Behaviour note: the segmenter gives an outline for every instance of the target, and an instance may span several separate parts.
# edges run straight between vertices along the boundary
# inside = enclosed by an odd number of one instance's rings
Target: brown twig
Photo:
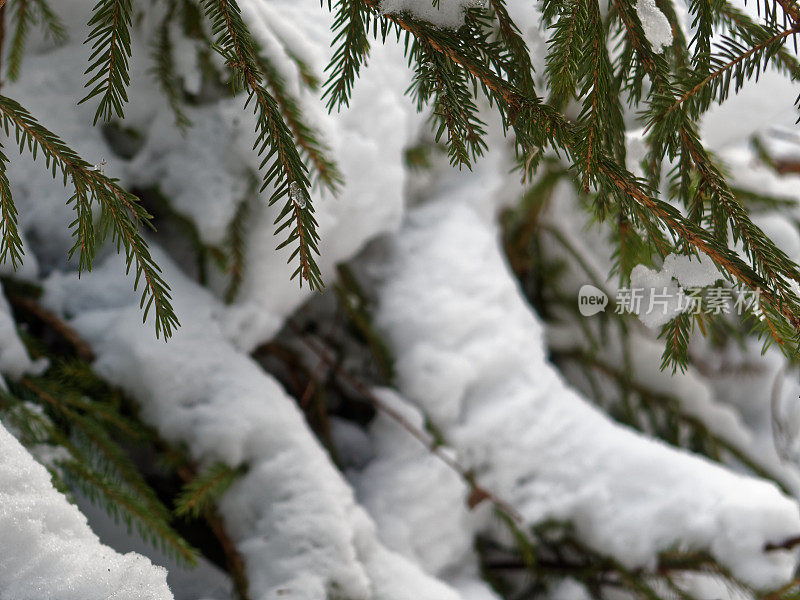
[[[800,27],[800,5],[794,0],[777,0],[778,4],[780,4],[785,14],[789,16],[795,28]]]
[[[212,531],[219,542],[224,555],[227,569],[235,588],[236,593],[240,600],[250,600],[244,562],[235,545],[226,532],[222,518],[217,511],[212,509],[203,512],[203,516]],[[196,473],[190,468],[185,466],[177,468],[177,472],[183,483],[189,483],[196,477]]]
[[[773,167],[776,172],[781,175],[794,174],[800,174],[800,160],[778,160],[774,163]]]
[[[331,368],[333,373],[350,386],[378,410],[393,420],[417,440],[430,452],[442,461],[464,481],[470,490],[468,504],[473,507],[484,500],[488,501],[504,514],[518,525],[524,525],[524,520],[521,514],[512,506],[502,499],[495,493],[477,484],[474,474],[468,469],[464,467],[454,458],[442,448],[432,436],[409,421],[403,414],[396,410],[371,391],[370,386],[342,368],[328,350],[310,339],[293,322],[287,321],[288,325],[311,351],[325,364]]]
[[[767,552],[781,550],[789,550],[794,548],[800,545],[800,535],[796,535],[788,538],[779,542],[767,542],[764,546],[764,551]]]
[[[41,304],[34,299],[13,294],[8,294],[8,300],[11,305],[32,315],[53,329],[57,334],[74,348],[76,354],[82,359],[88,362],[94,361],[95,355],[89,344],[82,339],[73,328],[55,314],[41,306]]]
[[[325,368],[328,366],[324,361],[320,360],[320,362],[311,374],[308,382],[298,403],[303,410],[307,410],[309,402],[310,402],[317,388],[318,381],[321,377]]]

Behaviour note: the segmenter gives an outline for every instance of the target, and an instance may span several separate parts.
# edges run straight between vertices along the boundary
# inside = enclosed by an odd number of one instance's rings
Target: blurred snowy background
[[[521,529],[564,522],[585,546],[629,570],[652,569],[667,552],[702,553],[746,587],[730,588],[718,571],[677,575],[683,593],[708,600],[781,587],[794,577],[798,558],[794,550],[763,550],[800,534],[800,419],[798,374],[775,347],[762,354],[760,341],[745,336],[738,342],[695,336],[688,372],[661,372],[658,333],[633,318],[575,317],[578,289],[589,282],[615,295],[608,231],[592,223],[557,159],[542,166],[553,185],[521,184],[512,169],[512,148],[488,107],[491,148],[471,172],[454,170],[432,143],[428,123],[405,94],[411,77],[399,43],[375,44],[347,109],[329,115],[315,92],[302,85],[303,70],[321,78],[330,56],[330,13],[315,0],[240,0],[244,17],[329,145],[345,180],[339,196],[314,189],[326,292],[320,296],[298,286],[272,233],[276,210],[252,198],[250,176],[257,168],[252,120],[239,99],[209,90],[194,40],[174,29],[178,74],[191,104],[185,110],[193,125],[183,135],[149,71],[148,49],[161,18],[160,6],[137,6],[130,101],[124,125],[92,128],[93,107],[74,104],[83,94],[89,0],[60,0],[52,5],[66,25],[70,39],[58,47],[32,30],[22,76],[1,91],[18,101],[86,158],[133,190],[167,199],[148,242],[172,290],[181,328],[168,344],[156,339],[113,247],[105,249],[93,272],[78,277],[75,264],[66,261],[72,216],[63,187],[27,156],[12,154],[9,174],[25,235],[25,266],[9,276],[43,286],[42,305],[68,322],[95,353],[95,371],[136,401],[143,421],[201,465],[247,466],[218,504],[219,514],[244,563],[252,599],[494,600],[501,597],[492,577],[507,577],[510,598],[527,584],[501,565],[492,576],[492,563],[514,539],[496,510],[496,499]],[[51,488],[45,470],[0,426],[0,598],[224,600],[235,597],[231,581],[212,556],[192,570],[161,552],[78,494],[79,513]],[[780,74],[768,72],[704,120],[703,135],[740,190],[787,201],[760,205],[753,220],[794,259],[800,263],[800,175],[779,172],[766,160],[800,163],[800,132],[795,125],[797,90]],[[337,363],[367,383],[332,393],[322,426],[273,355],[277,346],[290,348],[320,382],[335,370],[301,340],[308,338],[338,349]],[[343,325],[342,304],[368,310],[394,364],[393,379],[376,374]],[[235,300],[225,303],[228,275],[198,261],[198,249],[225,245],[235,218],[241,228],[244,267]],[[0,302],[0,371],[10,379],[42,371],[20,342],[9,305]],[[512,0],[508,8],[522,29],[541,75],[545,40],[534,0]],[[578,600],[594,594],[570,575],[552,578],[528,597]],[[538,204],[536,265],[521,264],[530,247],[517,225],[530,202]],[[558,295],[537,285],[535,275],[559,263]],[[629,155],[641,154],[640,123],[630,111]],[[359,416],[347,396],[368,394],[374,406]],[[357,278],[363,298],[336,279]],[[439,441],[433,453],[410,430]],[[461,6],[439,1],[458,20]],[[384,8],[416,9],[416,1]],[[41,452],[39,462],[58,459]]]

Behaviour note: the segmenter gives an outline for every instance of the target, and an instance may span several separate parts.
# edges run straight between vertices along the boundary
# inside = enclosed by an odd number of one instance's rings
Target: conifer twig
[[[158,27],[157,27],[151,55],[153,62],[152,73],[158,82],[165,97],[174,115],[176,125],[181,131],[185,131],[191,125],[191,121],[185,113],[181,105],[182,93],[173,55],[174,51],[170,32],[170,28],[176,12],[176,6],[175,2],[170,2],[167,11]]]
[[[343,182],[343,178],[335,163],[327,157],[330,150],[322,140],[319,132],[304,120],[299,101],[289,90],[286,82],[278,69],[264,55],[258,55],[258,61],[266,84],[271,91],[282,113],[285,122],[292,132],[298,146],[313,168],[318,182],[331,191],[337,192]]]
[[[2,72],[3,50],[5,45],[6,29],[6,16],[7,8],[5,5],[5,0],[0,0],[0,73]],[[1,74],[0,77],[0,88],[2,88],[3,83]]]
[[[64,185],[71,183],[74,192],[67,202],[78,213],[71,225],[76,242],[69,251],[70,258],[78,252],[80,270],[91,270],[95,253],[95,234],[92,211],[93,202],[98,201],[112,231],[112,238],[119,250],[124,249],[127,271],[134,270],[134,291],[143,280],[140,303],[145,321],[152,307],[154,312],[156,335],[168,338],[179,323],[171,305],[169,288],[152,258],[146,242],[138,229],[140,222],[150,226],[150,216],[142,207],[136,197],[122,189],[116,180],[110,178],[80,157],[57,136],[44,127],[18,103],[8,97],[0,96],[0,121],[7,136],[13,128],[20,151],[27,148],[35,158],[41,153],[54,179],[60,171]],[[4,164],[0,160],[0,175],[5,176]]]
[[[241,555],[225,529],[223,521],[216,509],[212,507],[206,507],[203,511],[203,516],[220,544],[224,555],[227,569],[232,581],[239,600],[250,600],[249,587],[244,561]],[[178,474],[186,485],[190,485],[198,477],[193,469],[187,466],[182,466],[177,469]]]
[[[778,4],[782,7],[784,13],[788,15],[793,23],[795,28],[800,28],[800,5],[794,0],[777,0]]]
[[[299,154],[291,131],[284,120],[277,102],[264,85],[256,46],[234,0],[203,0],[203,5],[215,38],[214,48],[225,60],[233,74],[232,83],[234,91],[245,90],[247,97],[245,108],[252,102],[258,136],[253,148],[263,157],[261,169],[270,164],[264,175],[261,191],[272,185],[273,191],[269,199],[270,206],[283,198],[287,198],[275,222],[277,235],[285,229],[289,231],[288,236],[276,249],[297,244],[288,261],[299,258],[299,265],[291,277],[298,277],[301,284],[305,279],[312,290],[324,288],[320,270],[313,255],[319,255],[317,225],[309,192],[310,184],[307,168]]]
[[[767,542],[764,547],[764,552],[769,552],[779,550],[790,550],[800,545],[800,535],[796,535],[785,539],[779,542]]]
[[[784,40],[791,35],[798,33],[794,28],[789,28],[772,36],[742,53],[732,58],[726,63],[720,66],[677,99],[661,116],[662,119],[669,113],[677,109],[688,100],[696,95],[705,87],[715,80],[721,77],[732,69],[775,44]]]
[[[85,86],[91,88],[89,92],[79,103],[80,104],[99,96],[100,100],[94,118],[95,125],[99,120],[109,121],[114,115],[123,119],[123,106],[128,100],[126,88],[130,84],[129,63],[132,54],[130,30],[132,18],[132,0],[100,0],[95,6],[88,26],[92,28],[86,42],[92,44],[92,52],[89,59],[90,64],[85,74],[93,74]]]
[[[737,256],[734,251],[722,244],[698,224],[686,218],[673,206],[655,197],[650,189],[603,149],[591,155],[596,164],[590,172],[595,187],[604,192],[611,193],[625,211],[631,214],[637,223],[644,224],[650,233],[659,235],[658,224],[662,225],[682,244],[708,255],[722,271],[752,290],[760,289],[762,305],[784,320],[792,329],[787,329],[767,316],[767,323],[775,332],[774,336],[785,350],[790,345],[789,338],[800,332],[800,310],[792,292],[780,280],[768,282]],[[517,133],[517,142],[528,156],[539,151],[537,147],[548,145],[566,151],[575,161],[575,167],[582,171],[586,168],[580,134],[575,125],[558,112],[518,89],[513,83],[495,74],[455,38],[416,19],[406,13],[381,14],[377,0],[362,0],[369,8],[386,20],[415,38],[422,40],[434,50],[466,70],[497,104],[506,116],[506,121]],[[789,34],[785,33],[773,39],[773,43],[781,42]],[[758,49],[765,50],[773,46],[761,44]]]

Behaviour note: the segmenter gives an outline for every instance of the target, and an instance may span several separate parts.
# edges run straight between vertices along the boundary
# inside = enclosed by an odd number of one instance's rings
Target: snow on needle
[[[104,173],[104,169],[107,165],[107,161],[104,157],[100,162],[88,168],[88,170],[93,171],[99,172],[102,176]]]

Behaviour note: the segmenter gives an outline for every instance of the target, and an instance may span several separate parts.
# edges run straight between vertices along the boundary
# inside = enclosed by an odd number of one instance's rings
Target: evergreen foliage
[[[86,42],[91,45],[90,66],[86,69],[86,74],[93,74],[85,86],[91,90],[80,102],[85,102],[99,96],[99,101],[94,121],[95,125],[100,120],[108,121],[115,115],[121,119],[124,115],[123,106],[128,100],[126,88],[130,84],[129,63],[132,51],[130,30],[132,15],[132,5],[130,0],[102,0],[93,8],[93,14],[88,24],[91,30]]]
[[[212,509],[216,501],[233,483],[240,474],[238,470],[223,464],[217,464],[205,470],[187,484],[177,500],[175,511],[177,515],[198,517],[206,511]]]
[[[262,71],[259,64],[257,48],[241,16],[239,6],[233,0],[205,0],[203,6],[211,25],[212,34],[215,38],[214,48],[225,60],[233,75],[231,82],[234,92],[245,90],[247,95],[246,108],[252,101],[258,136],[254,148],[262,159],[261,168],[270,165],[264,174],[261,190],[273,185],[269,201],[270,206],[286,198],[276,222],[276,235],[287,229],[288,235],[276,250],[292,244],[297,246],[290,257],[290,262],[298,256],[300,264],[291,277],[300,276],[300,280],[306,280],[312,289],[322,288],[321,273],[313,257],[319,253],[318,241],[312,203],[308,201],[310,184],[307,167],[301,158],[290,129],[284,121],[277,102],[264,85]]]
[[[800,302],[788,282],[798,281],[798,269],[751,221],[697,134],[700,116],[772,65],[793,78],[800,76],[800,66],[785,45],[797,35],[797,9],[791,1],[763,5],[764,23],[757,23],[726,1],[699,0],[688,3],[695,35],[688,41],[676,34],[672,47],[660,55],[649,44],[632,0],[612,0],[607,18],[598,1],[545,0],[541,5],[549,36],[545,73],[550,101],[545,103],[535,87],[529,50],[501,0],[491,1],[485,9],[467,9],[464,25],[457,29],[436,28],[407,12],[383,14],[376,0],[331,0],[333,51],[322,96],[330,111],[347,105],[361,68],[367,64],[371,38],[401,37],[415,77],[409,91],[420,110],[430,103],[436,141],[443,140],[453,165],[469,167],[485,150],[485,126],[477,111],[481,94],[489,100],[513,134],[523,175],[532,176],[547,147],[568,156],[585,192],[595,195],[594,209],[599,219],[614,218],[619,224],[619,272],[624,280],[637,259],[656,260],[672,251],[708,254],[733,284],[761,290],[766,343],[777,342],[791,354],[798,340]],[[299,261],[294,273],[315,289],[323,285],[315,257],[320,249],[310,190],[309,168],[331,190],[342,180],[318,134],[305,122],[277,67],[258,48],[234,0],[204,0],[201,4],[211,32],[205,35],[196,4],[168,1],[153,51],[153,72],[175,113],[178,127],[189,127],[174,68],[170,26],[177,18],[210,43],[230,67],[233,92],[243,91],[256,116],[256,151],[262,159],[262,190],[270,186],[269,204],[281,203],[275,231],[286,235],[278,248],[293,246],[290,259]],[[82,268],[91,268],[95,233],[88,209],[95,197],[108,213],[114,234],[145,281],[143,308],[155,307],[157,332],[168,336],[177,322],[169,304],[168,286],[158,276],[136,224],[147,219],[133,198],[116,188],[110,195],[101,174],[102,185],[81,181],[73,168],[64,172],[76,187],[76,245]],[[89,93],[80,101],[98,100],[95,122],[124,117],[131,53],[132,5],[129,0],[101,0],[90,17]],[[36,20],[55,38],[63,37],[63,27],[44,0],[22,0],[14,6],[14,27],[7,69],[10,79],[17,77],[27,29]],[[623,104],[643,104],[650,149],[645,180],[625,168]],[[9,100],[3,102],[4,123],[44,152],[57,140],[20,106]],[[22,255],[10,187],[3,186],[3,254],[17,264]],[[663,170],[668,170],[670,187],[686,209],[685,216],[657,192]],[[680,343],[665,352],[665,366],[686,364]],[[573,121],[560,112],[573,97],[583,108]],[[679,319],[663,335],[680,340],[688,324]],[[658,4],[674,25],[676,16],[669,1]],[[749,261],[742,261],[730,248],[741,241]],[[72,152],[58,158],[61,168],[80,159]],[[714,29],[721,27],[726,35],[712,41]],[[55,146],[62,155],[69,150],[61,141]],[[612,55],[612,45],[619,44],[621,51]]]
[[[130,530],[134,525],[142,537],[178,559],[194,565],[197,552],[170,526],[171,515],[126,452],[123,444],[152,442],[151,434],[139,423],[122,413],[118,396],[96,377],[86,363],[56,363],[41,377],[26,377],[11,386],[0,401],[4,423],[20,432],[20,441],[44,457],[54,479],[63,490],[76,489],[94,503],[101,505],[115,520],[124,522]]]
[[[73,193],[66,203],[75,210],[76,218],[71,224],[75,242],[68,255],[78,254],[80,270],[90,270],[95,255],[97,238],[92,211],[95,202],[99,204],[104,218],[102,228],[110,229],[117,250],[124,249],[128,269],[134,268],[136,290],[142,282],[141,306],[144,310],[144,320],[152,308],[154,313],[156,333],[169,337],[179,322],[170,304],[169,289],[152,259],[144,239],[138,229],[139,223],[147,223],[149,216],[139,203],[137,198],[124,190],[112,179],[104,175],[100,169],[83,160],[57,136],[38,123],[35,118],[14,100],[0,95],[0,117],[6,137],[13,131],[20,152],[27,150],[36,159],[40,154],[55,179],[60,172],[64,185],[72,185]],[[7,253],[21,261],[21,245],[17,234],[16,211],[8,193],[8,200],[3,203],[4,236],[0,243],[0,255]],[[4,161],[0,161],[1,178],[6,179]]]
[[[52,10],[45,0],[22,0],[11,5],[13,26],[13,33],[10,41],[6,65],[6,74],[9,80],[13,81],[17,80],[19,76],[27,38],[31,25],[39,25],[48,37],[57,43],[63,42],[66,38],[66,29],[60,19]]]
[[[139,419],[134,405],[123,393],[107,384],[92,368],[93,355],[71,328],[38,304],[39,289],[7,279],[3,285],[20,321],[27,329],[25,341],[32,357],[47,361],[49,366],[40,376],[25,376],[8,384],[8,389],[0,392],[0,420],[48,469],[57,488],[72,497],[77,494],[101,507],[116,521],[125,524],[129,531],[135,531],[146,541],[187,566],[194,566],[202,552],[209,552],[208,547],[199,549],[186,540],[185,533],[193,531],[196,539],[225,535],[214,520],[213,505],[244,470],[218,464],[198,474],[184,451],[161,440],[154,431]],[[227,538],[223,537],[216,544],[229,545]],[[208,534],[198,535],[198,531],[208,530]]]
[[[543,73],[535,73],[530,51],[503,0],[489,0],[484,8],[468,7],[460,28],[440,28],[407,11],[383,13],[378,0],[327,0],[334,37],[324,84],[294,55],[301,82],[332,112],[347,107],[374,43],[401,43],[410,68],[409,98],[419,111],[429,111],[434,144],[407,150],[408,164],[426,169],[431,149],[442,150],[453,167],[472,169],[488,148],[487,106],[496,112],[515,150],[516,168],[528,186],[520,204],[503,214],[504,244],[511,266],[530,301],[546,321],[579,323],[584,335],[574,350],[551,349],[553,361],[580,370],[594,399],[617,420],[674,445],[741,468],[786,488],[780,477],[685,408],[679,399],[633,378],[627,337],[635,326],[631,315],[603,314],[595,330],[574,313],[574,301],[559,294],[559,282],[568,270],[580,271],[602,290],[609,274],[596,272],[561,231],[540,220],[558,185],[571,184],[586,211],[606,227],[614,253],[614,273],[624,285],[636,264],[654,266],[670,254],[709,256],[725,278],[724,287],[760,291],[761,317],[734,322],[721,317],[682,313],[661,327],[662,369],[676,373],[692,366],[688,341],[696,330],[713,339],[740,342],[754,332],[798,362],[800,337],[800,267],[753,222],[758,207],[782,207],[785,200],[738,189],[730,183],[720,162],[704,145],[699,132],[703,115],[773,68],[794,81],[800,80],[800,64],[787,46],[800,34],[800,7],[792,0],[763,3],[761,21],[751,18],[725,0],[689,0],[692,39],[681,34],[672,0],[656,2],[673,27],[673,44],[662,52],[651,46],[633,0],[541,0],[547,42]],[[175,61],[176,30],[198,42],[198,61],[216,84],[222,79],[210,51],[223,59],[231,89],[253,113],[259,168],[218,246],[206,245],[194,223],[174,210],[157,189],[128,191],[83,158],[15,100],[0,95],[0,115],[5,136],[44,165],[70,192],[66,203],[76,212],[71,226],[80,270],[89,270],[106,232],[134,274],[144,320],[153,312],[156,335],[171,336],[179,325],[167,286],[141,232],[156,220],[176,226],[198,258],[198,279],[205,284],[211,263],[226,275],[225,301],[235,301],[246,268],[245,233],[253,202],[266,190],[268,204],[276,206],[275,232],[295,268],[292,276],[317,291],[324,287],[312,190],[338,191],[344,181],[330,150],[273,57],[257,44],[236,0],[166,0],[141,9],[129,0],[100,0],[89,16],[89,52],[85,102],[96,103],[94,124],[116,124],[125,118],[137,10],[160,10],[157,30],[150,50],[151,70],[182,132],[192,127],[189,106],[198,100],[184,89]],[[26,339],[32,354],[51,359],[44,374],[14,380],[0,396],[0,416],[30,450],[43,458],[61,489],[79,491],[174,556],[191,564],[199,555],[181,533],[182,527],[210,529],[224,551],[241,597],[246,597],[246,577],[213,507],[244,471],[221,463],[198,471],[181,448],[170,447],[140,421],[131,405],[92,371],[90,354],[65,326],[27,297],[13,301],[19,319],[37,324]],[[274,361],[315,432],[335,456],[329,428],[331,413],[366,424],[376,411],[388,413],[461,477],[471,491],[470,506],[490,501],[512,544],[480,539],[478,547],[486,577],[511,597],[533,597],[558,577],[571,576],[601,598],[605,589],[621,589],[639,598],[686,597],[675,573],[710,572],[736,586],[740,584],[705,555],[674,550],[651,572],[634,571],[585,547],[563,523],[527,531],[516,514],[440,448],[446,442],[430,420],[424,430],[404,421],[370,392],[371,384],[392,385],[396,376],[393,356],[372,323],[371,302],[352,270],[342,264],[335,286],[340,328],[311,349],[320,359],[319,372],[310,370],[297,346],[308,343],[319,323],[304,323],[253,354],[263,364]],[[21,75],[27,34],[35,24],[57,42],[66,30],[46,0],[10,0],[6,9],[12,24],[3,70],[11,82]],[[19,267],[24,254],[5,150],[0,153],[0,259]],[[640,176],[628,167],[625,120],[632,106],[646,130],[647,153]],[[172,484],[165,493],[130,450],[143,445],[166,462]],[[607,361],[602,350],[610,337],[621,339],[622,366]],[[365,363],[345,371],[345,352],[354,350]],[[553,260],[545,240],[560,248],[566,259]],[[519,586],[503,574],[509,571],[526,574]],[[780,166],[761,148],[761,160],[776,170]]]

